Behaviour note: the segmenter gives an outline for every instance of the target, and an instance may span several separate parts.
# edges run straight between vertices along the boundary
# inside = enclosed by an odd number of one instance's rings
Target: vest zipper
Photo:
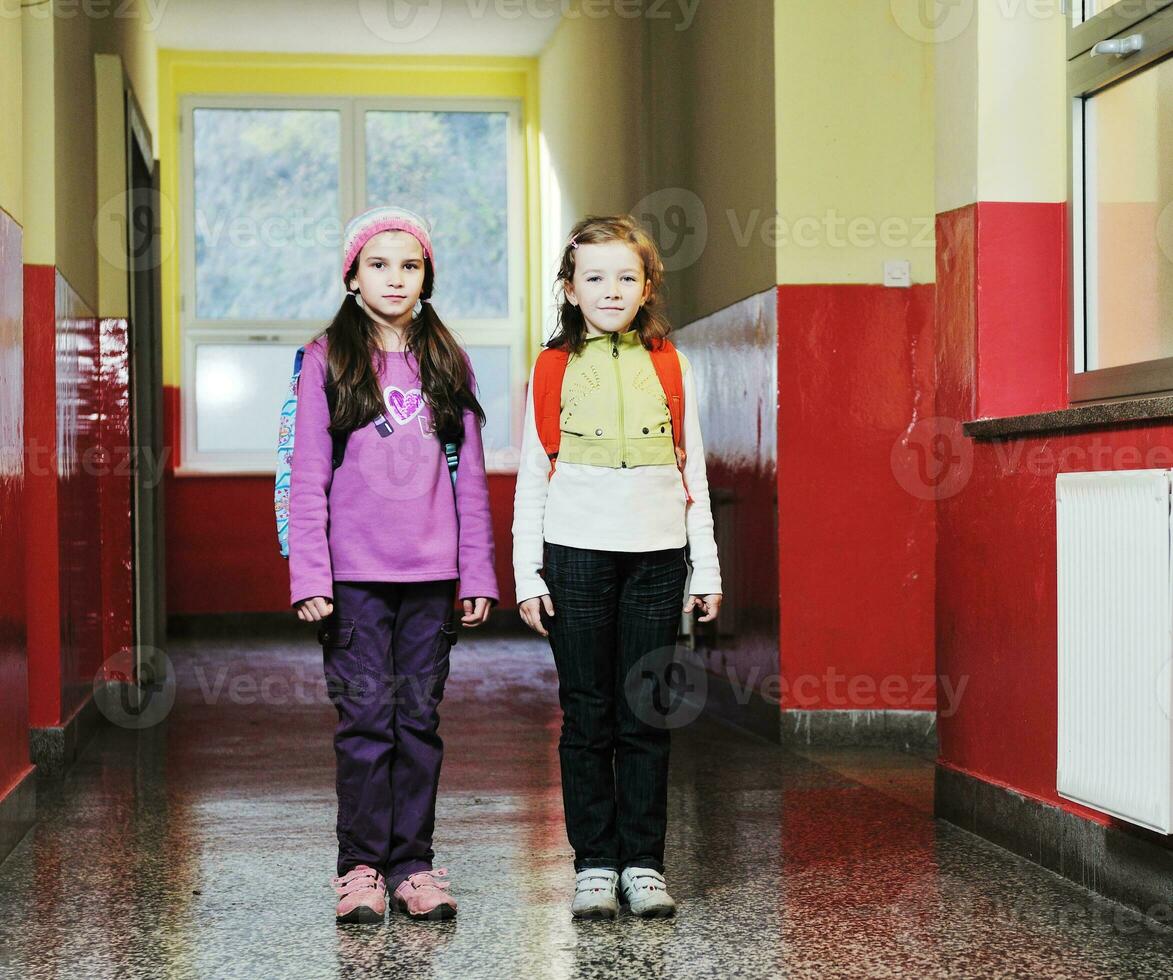
[[[621,468],[627,468],[623,386],[619,362],[618,339],[617,334],[612,333],[611,337],[612,349],[612,358],[616,375],[618,399],[619,433],[619,439],[621,462]]]

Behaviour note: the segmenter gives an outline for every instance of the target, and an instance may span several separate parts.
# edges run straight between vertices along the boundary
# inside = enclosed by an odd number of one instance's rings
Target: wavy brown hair
[[[460,345],[438,316],[430,302],[434,285],[434,272],[431,260],[425,256],[421,311],[408,326],[405,336],[406,349],[417,359],[423,395],[430,408],[435,427],[442,441],[461,442],[463,435],[463,410],[470,409],[483,427],[487,418],[470,383],[469,365]],[[381,349],[378,328],[359,304],[355,295],[348,291],[331,323],[319,336],[326,336],[328,346],[328,369],[335,382],[337,398],[330,426],[331,432],[348,432],[367,424],[386,409],[375,365]],[[358,258],[347,272],[347,282],[356,275]]]
[[[670,333],[671,327],[661,309],[664,298],[664,268],[658,247],[648,232],[629,215],[588,217],[575,224],[560,261],[555,289],[561,296],[555,333],[546,346],[550,348],[565,349],[574,354],[580,353],[586,342],[587,330],[584,316],[580,308],[570,302],[565,293],[565,285],[573,282],[577,251],[569,242],[574,241],[578,246],[619,241],[629,245],[641,258],[646,278],[652,285],[648,298],[635,317],[631,329],[637,331],[645,348],[651,350]]]

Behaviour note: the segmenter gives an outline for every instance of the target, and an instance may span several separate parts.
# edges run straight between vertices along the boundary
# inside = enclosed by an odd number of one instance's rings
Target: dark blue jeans
[[[608,552],[545,544],[545,577],[556,615],[544,617],[558,673],[563,721],[559,749],[567,837],[575,853],[574,869],[644,867],[662,871],[666,831],[669,729],[658,722],[656,680],[674,653],[682,609],[687,567],[683,548],[647,553]]]

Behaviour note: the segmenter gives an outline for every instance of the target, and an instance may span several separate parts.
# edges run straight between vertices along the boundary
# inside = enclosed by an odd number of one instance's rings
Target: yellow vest
[[[565,462],[613,468],[676,464],[668,404],[650,356],[633,330],[624,333],[588,338],[582,353],[570,356],[563,382],[561,400],[559,463]]]

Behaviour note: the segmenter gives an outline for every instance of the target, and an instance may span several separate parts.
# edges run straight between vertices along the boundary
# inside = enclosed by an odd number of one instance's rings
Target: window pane
[[[398,205],[418,212],[432,221],[437,264],[435,303],[441,315],[468,317],[504,317],[508,315],[507,137],[509,116],[505,113],[473,112],[379,111],[365,113],[367,206]]]
[[[1127,2],[1131,8],[1135,8],[1138,0],[1076,0],[1071,6],[1072,23],[1076,25],[1089,20],[1118,3]]]
[[[199,453],[271,453],[275,465],[279,415],[287,395],[297,344],[200,343],[196,346],[195,363],[196,410],[196,446]]]
[[[1173,61],[1168,59],[1088,99],[1085,107],[1086,269],[1087,369],[1107,368],[1173,356],[1173,190]]]
[[[491,453],[510,449],[511,411],[510,395],[511,387],[511,348],[504,346],[485,346],[473,345],[466,348],[472,363],[478,387],[478,397],[487,417],[487,421],[482,433],[487,460],[492,465]]]
[[[1135,23],[1160,9],[1163,0],[1076,0],[1070,5],[1072,24],[1076,26],[1093,18],[1106,11],[1112,10],[1113,15],[1119,18],[1118,25],[1123,27],[1130,23]]]
[[[195,223],[196,315],[202,319],[323,319],[331,316],[341,300],[341,276],[338,268],[340,235],[340,113],[333,110],[237,109],[204,109],[193,111]]]

